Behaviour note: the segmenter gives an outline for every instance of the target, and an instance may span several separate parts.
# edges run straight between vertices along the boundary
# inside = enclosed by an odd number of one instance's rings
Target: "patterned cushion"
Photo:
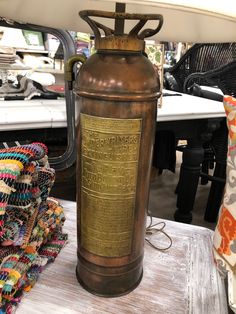
[[[227,170],[225,191],[219,215],[218,223],[214,235],[214,255],[218,268],[223,272],[228,274],[229,294],[229,303],[232,309],[236,312],[236,236],[236,99],[230,96],[224,96],[224,106],[226,114],[229,133],[228,140]]]

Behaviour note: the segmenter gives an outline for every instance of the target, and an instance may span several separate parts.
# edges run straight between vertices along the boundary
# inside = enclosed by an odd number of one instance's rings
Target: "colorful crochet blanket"
[[[0,313],[12,313],[22,297],[24,291],[29,291],[35,283],[40,273],[47,263],[54,261],[67,239],[66,235],[62,233],[62,227],[65,220],[63,209],[60,205],[57,200],[48,197],[55,179],[55,172],[49,165],[47,155],[47,147],[41,143],[33,143],[28,145],[4,149],[0,149]]]

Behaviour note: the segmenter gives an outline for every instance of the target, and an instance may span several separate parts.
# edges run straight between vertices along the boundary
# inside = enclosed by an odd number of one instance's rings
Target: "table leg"
[[[213,176],[211,180],[212,181],[209,195],[205,212],[204,220],[211,222],[216,222],[217,220],[219,209],[221,204],[224,191],[225,182],[226,176],[226,165],[228,146],[228,130],[225,119],[221,124],[220,128],[215,131],[213,135],[212,142],[215,154],[215,167]]]
[[[226,163],[216,163],[216,164],[213,177],[220,178],[218,179],[223,181],[212,181],[210,190],[207,202],[204,219],[209,222],[216,222],[217,220],[219,209],[222,202],[223,195],[224,191],[225,182],[226,170]]]
[[[183,159],[180,171],[180,176],[178,185],[177,204],[177,209],[174,215],[175,220],[179,222],[191,223],[192,219],[192,212],[199,180],[199,177],[201,168],[201,164],[204,158],[204,150],[201,142],[199,141],[189,140],[187,146],[183,152]]]

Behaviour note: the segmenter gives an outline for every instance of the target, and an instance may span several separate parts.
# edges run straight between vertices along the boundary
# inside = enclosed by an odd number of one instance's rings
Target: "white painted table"
[[[52,100],[36,99],[35,100],[19,101],[21,100],[7,101],[0,101],[0,131],[30,129],[65,127],[67,124],[65,99]],[[169,96],[163,97],[163,107],[158,109],[157,122],[200,119],[224,117],[225,115],[222,103],[215,101],[198,97],[185,94],[181,96]],[[163,90],[163,93],[174,94],[176,93],[174,92]]]
[[[18,133],[10,131],[16,131],[24,132],[21,138],[27,136],[23,130],[29,133],[30,138],[35,138],[38,140],[45,141],[41,134],[40,129],[47,129],[51,137],[59,135],[58,127],[63,134],[67,124],[65,99],[52,100],[38,99],[26,101],[0,101],[0,131],[9,131],[8,133],[2,133],[1,141],[15,141]],[[210,132],[212,130],[207,130],[208,121],[212,119],[223,119],[225,115],[223,104],[220,102],[194,96],[177,93],[181,96],[174,96],[175,92],[163,90],[163,93],[172,94],[172,96],[167,96],[163,97],[163,107],[158,109],[157,122],[157,130],[170,130],[174,132],[178,138],[178,132],[181,130],[180,138],[194,140],[199,137],[198,130]],[[196,193],[196,189],[200,171],[200,165],[203,159],[203,155],[202,142],[194,146],[187,158],[194,159],[197,154],[199,154],[199,148],[202,156],[194,165],[189,168],[189,174],[186,166],[187,172],[186,179],[183,180],[185,186],[193,187],[182,199],[177,201],[178,204],[175,216],[176,220],[183,222],[191,222],[192,218],[191,213]],[[193,173],[191,167],[195,169],[195,173]],[[58,128],[54,133],[53,128]],[[184,192],[180,194],[184,196]],[[186,164],[189,162],[186,159]]]
[[[163,90],[163,93],[172,94],[178,94],[183,96],[163,96],[163,102],[162,107],[158,109],[157,122],[187,120],[213,118],[225,117],[225,113],[223,105],[221,102],[208,99],[180,93],[174,92],[167,90]]]
[[[61,99],[55,100],[36,99],[34,100],[28,100],[0,101],[0,131],[28,130],[36,129],[66,127],[67,125],[65,100]]]
[[[8,134],[2,133],[1,141],[15,141],[18,133],[10,131],[19,131],[26,130],[31,139],[35,137],[38,140],[44,141],[39,129],[47,129],[50,133],[52,137],[58,134],[58,127],[64,132],[63,128],[67,128],[67,123],[65,99],[52,100],[38,99],[26,101],[0,101],[0,131],[9,131]],[[224,119],[225,115],[223,104],[220,102],[189,95],[177,93],[182,96],[167,96],[163,97],[163,107],[158,109],[157,122],[157,129],[166,130],[173,130],[178,137],[177,131],[181,130],[182,139],[187,139],[192,136],[194,140],[198,136],[197,129],[205,130],[209,119]],[[200,165],[203,159],[203,154],[202,143],[198,143],[198,147],[194,146],[191,153],[193,156],[200,153],[196,150],[201,148],[202,159],[194,163],[194,168],[197,172],[193,174],[191,168],[187,175],[188,179],[184,179],[184,186],[193,187],[181,201],[177,201],[178,205],[175,217],[178,221],[185,222],[191,222],[192,218],[191,213],[196,193],[196,189],[200,171]],[[176,94],[175,92],[163,90],[163,93],[172,94]],[[57,131],[53,132],[53,128],[57,128]],[[25,131],[21,138],[26,136]],[[193,183],[186,182],[187,180]]]
[[[142,314],[146,313],[173,314],[227,314],[227,307],[224,284],[215,267],[212,254],[212,231],[201,227],[183,224],[171,221],[166,221],[166,231],[173,239],[173,246],[167,252],[159,252],[145,244],[144,273],[141,283],[135,290],[125,296],[114,298],[105,298],[94,296],[82,288],[77,281],[75,271],[77,262],[76,251],[77,246],[76,225],[76,203],[67,201],[61,201],[64,206],[67,219],[63,230],[69,234],[69,242],[63,249],[54,263],[50,265],[44,270],[34,288],[24,296],[17,310],[17,314],[40,314],[44,313],[51,314],[108,314]],[[168,245],[168,240],[161,235],[153,238],[160,247]],[[154,222],[161,221],[154,217]]]

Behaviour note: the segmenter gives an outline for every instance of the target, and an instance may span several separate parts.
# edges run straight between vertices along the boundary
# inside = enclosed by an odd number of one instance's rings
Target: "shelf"
[[[34,70],[36,71],[34,72],[41,72],[55,74],[64,74],[64,70],[57,69],[51,68],[39,68]]]
[[[47,54],[50,52],[47,50],[41,50],[27,49],[15,48],[17,52],[21,52],[34,53]]]
[[[18,64],[4,64],[0,63],[0,70],[3,71],[19,71],[24,70],[28,71],[33,69],[32,68],[28,66],[22,66]]]

